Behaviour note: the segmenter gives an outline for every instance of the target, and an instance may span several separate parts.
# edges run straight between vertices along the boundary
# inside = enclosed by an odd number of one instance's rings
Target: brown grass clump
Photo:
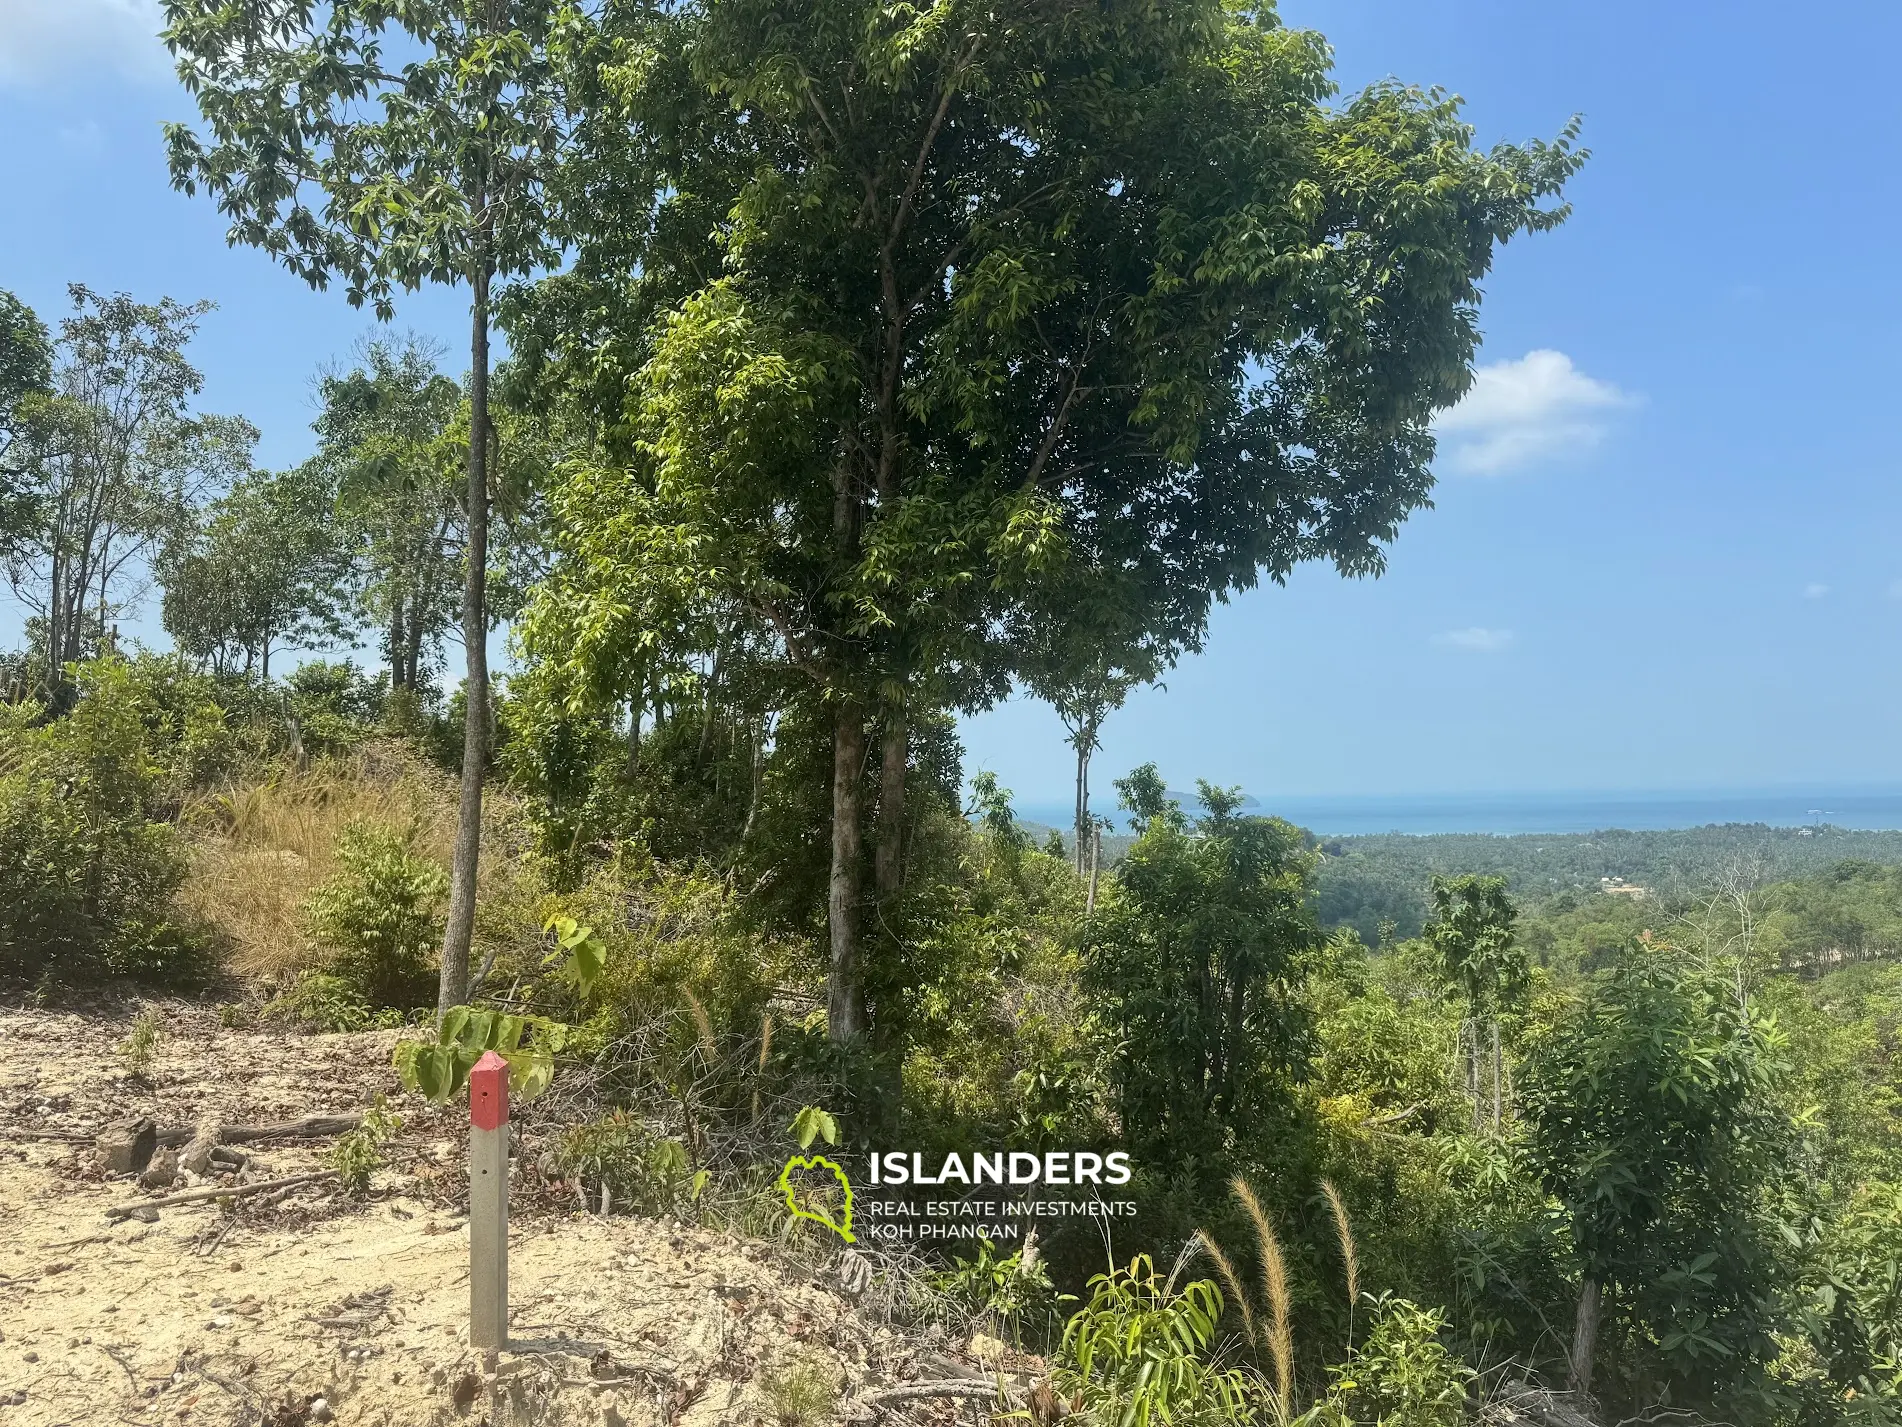
[[[1343,1260],[1349,1309],[1348,1345],[1351,1351],[1353,1340],[1353,1320],[1359,1297],[1359,1271],[1357,1247],[1344,1201],[1331,1180],[1322,1179],[1321,1186],[1330,1208]]]
[[[193,800],[180,818],[192,834],[193,862],[181,896],[187,909],[217,929],[229,943],[233,971],[252,978],[283,979],[311,966],[317,958],[304,922],[303,907],[311,892],[334,874],[337,843],[348,825],[360,823],[411,831],[417,851],[447,867],[456,825],[456,789],[447,776],[401,745],[376,742],[342,758],[324,760],[301,772],[280,764]]]
[[[1203,1249],[1209,1256],[1242,1317],[1245,1336],[1252,1349],[1259,1351],[1260,1343],[1252,1307],[1237,1270],[1211,1234],[1204,1229],[1197,1229],[1196,1234]]]
[[[1231,1181],[1233,1193],[1249,1217],[1255,1230],[1264,1279],[1265,1295],[1270,1312],[1269,1345],[1274,1365],[1277,1392],[1282,1413],[1288,1412],[1293,1384],[1293,1350],[1291,1304],[1285,1260],[1279,1241],[1265,1212],[1252,1188],[1242,1176],[1238,1175]]]

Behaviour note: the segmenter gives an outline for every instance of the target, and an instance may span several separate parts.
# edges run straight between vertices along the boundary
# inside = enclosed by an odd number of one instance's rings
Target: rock
[[[318,1397],[309,1404],[307,1412],[310,1421],[318,1423],[330,1423],[334,1417],[334,1413],[326,1398]]]
[[[149,1205],[140,1205],[129,1211],[124,1217],[147,1224],[159,1222],[160,1212],[156,1207]]]
[[[95,1139],[95,1152],[98,1166],[108,1174],[128,1174],[143,1171],[157,1150],[157,1126],[149,1116],[125,1121],[102,1131]]]
[[[195,1176],[203,1177],[209,1174],[217,1141],[217,1129],[201,1125],[179,1155],[178,1164],[181,1169]]]
[[[142,1187],[149,1189],[162,1189],[170,1187],[178,1177],[178,1153],[169,1147],[159,1148],[152,1156],[139,1181]]]

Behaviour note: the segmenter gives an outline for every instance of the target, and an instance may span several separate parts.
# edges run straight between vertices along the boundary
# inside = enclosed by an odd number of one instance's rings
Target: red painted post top
[[[508,1063],[492,1049],[485,1052],[469,1073],[470,1107],[470,1121],[473,1127],[486,1130],[496,1130],[507,1124],[509,1117],[508,1094]]]

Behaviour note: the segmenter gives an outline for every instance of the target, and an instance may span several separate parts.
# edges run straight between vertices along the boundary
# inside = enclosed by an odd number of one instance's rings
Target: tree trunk
[[[1074,863],[1077,874],[1081,876],[1085,873],[1089,829],[1087,825],[1087,768],[1089,755],[1087,745],[1080,731],[1075,741],[1076,763],[1073,817]]]
[[[882,735],[880,797],[875,855],[875,892],[881,908],[885,908],[896,899],[902,887],[906,784],[909,746],[907,715],[903,705],[891,704],[887,709]]]
[[[1492,1125],[1495,1136],[1501,1131],[1503,1097],[1502,1090],[1503,1058],[1502,1053],[1500,1023],[1496,1019],[1491,1022],[1492,1054]]]
[[[1569,1391],[1589,1399],[1592,1389],[1593,1369],[1599,1322],[1601,1288],[1598,1280],[1587,1276],[1582,1282],[1576,1314],[1568,1385]]]
[[[405,629],[403,603],[400,595],[393,595],[389,635],[390,684],[392,693],[410,686],[405,676],[407,644]]]
[[[1090,851],[1088,873],[1088,888],[1086,906],[1086,915],[1093,915],[1097,898],[1101,843],[1101,828],[1092,820],[1089,828],[1090,842]]]
[[[865,736],[862,711],[856,701],[846,699],[835,705],[831,862],[828,905],[830,960],[828,979],[828,1034],[833,1042],[845,1042],[865,1031],[865,1000],[860,959],[858,914],[861,894],[861,772],[864,760]]]
[[[466,563],[462,607],[462,630],[466,659],[464,741],[457,828],[439,986],[439,1015],[466,1000],[476,906],[484,773],[489,730],[486,595],[486,568],[489,492],[489,261],[484,240],[478,239],[478,258],[473,268],[471,410],[468,466]],[[477,212],[486,212],[486,199],[478,193]]]

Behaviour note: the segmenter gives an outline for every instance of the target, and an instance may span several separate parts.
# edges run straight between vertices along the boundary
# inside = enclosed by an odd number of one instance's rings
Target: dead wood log
[[[213,1186],[189,1190],[155,1199],[108,1209],[105,1214],[110,1221],[129,1217],[145,1209],[156,1209],[182,1204],[225,1198],[235,1198],[329,1180],[336,1177],[336,1170],[326,1170],[307,1174],[232,1186]]]
[[[361,1116],[330,1116],[316,1115],[290,1121],[259,1125],[230,1125],[216,1129],[216,1143],[224,1145],[248,1143],[264,1140],[326,1138],[346,1133],[361,1126]],[[158,1131],[159,1145],[181,1146],[189,1144],[199,1132],[196,1128],[182,1127]]]
[[[875,1390],[857,1395],[853,1404],[886,1407],[910,1401],[942,1398],[987,1399],[1010,1395],[1008,1389],[991,1379],[962,1378],[925,1382]]]

